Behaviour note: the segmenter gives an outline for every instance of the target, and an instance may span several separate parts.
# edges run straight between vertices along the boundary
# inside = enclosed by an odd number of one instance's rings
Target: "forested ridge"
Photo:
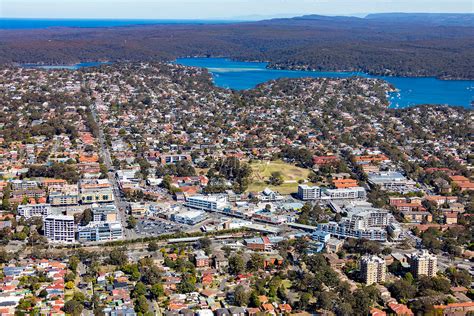
[[[264,21],[229,24],[201,25],[155,25],[101,28],[54,28],[34,30],[0,30],[0,63],[34,63],[57,64],[104,60],[123,61],[173,60],[178,57],[193,56],[224,56],[242,60],[253,60],[268,61],[273,68],[326,70],[331,71],[362,71],[379,75],[434,76],[446,79],[474,79],[474,27],[472,23],[472,15],[446,16],[437,20],[429,14],[426,18],[420,16],[396,18],[392,16],[377,15],[366,18],[310,16],[288,19],[277,19]]]

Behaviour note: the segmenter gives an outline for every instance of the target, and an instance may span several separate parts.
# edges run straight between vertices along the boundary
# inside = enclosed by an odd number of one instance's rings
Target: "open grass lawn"
[[[195,168],[196,172],[196,175],[206,175],[209,169],[210,168]]]
[[[310,170],[298,167],[279,160],[277,161],[260,161],[252,162],[250,165],[253,170],[249,187],[247,191],[258,192],[268,187],[281,193],[282,194],[290,194],[297,191],[298,183],[299,180],[305,180],[309,177]],[[281,172],[284,182],[281,186],[270,186],[266,183],[272,173],[277,171]]]

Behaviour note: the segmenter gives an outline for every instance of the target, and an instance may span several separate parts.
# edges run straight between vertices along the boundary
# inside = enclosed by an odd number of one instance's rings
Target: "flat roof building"
[[[44,234],[49,242],[58,243],[74,243],[75,239],[75,225],[73,216],[59,215],[49,215],[43,219]]]
[[[299,185],[298,186],[298,198],[302,200],[316,200],[321,198],[321,188],[317,186],[312,186],[301,184]]]
[[[19,205],[17,209],[18,215],[19,216],[28,219],[32,217],[45,217],[51,214],[52,212],[52,208],[50,204],[46,204],[45,203],[41,204],[35,204]]]
[[[399,172],[389,171],[391,172],[370,172],[368,175],[368,184],[380,186],[382,190],[390,191],[395,192],[408,192],[412,191],[415,187],[416,183],[412,180],[408,179]]]
[[[186,206],[197,209],[208,211],[214,211],[223,210],[227,203],[227,199],[223,196],[214,196],[197,195],[186,198]]]
[[[357,208],[346,218],[344,218],[339,222],[319,223],[317,230],[330,233],[332,237],[341,238],[355,238],[359,239],[361,238],[378,241],[386,241],[388,236],[387,228],[395,221],[394,217],[388,211],[374,208]]]
[[[386,265],[385,260],[377,256],[363,256],[360,262],[361,276],[366,284],[369,285],[376,283],[381,283],[385,282],[386,276]]]
[[[106,205],[96,205],[98,204],[91,206],[91,210],[93,215],[93,221],[97,222],[101,221],[110,222],[114,222],[118,221],[118,212],[116,206],[112,204]]]
[[[425,250],[424,250],[419,253],[414,254],[411,258],[411,262],[412,272],[414,276],[418,277],[424,275],[431,277],[435,276],[438,270],[437,267],[437,259],[436,255],[432,254]]]
[[[87,225],[78,227],[78,231],[77,236],[79,241],[84,242],[93,242],[119,240],[123,238],[122,226],[120,222],[91,222]]]
[[[322,192],[321,199],[326,200],[344,200],[349,199],[358,200],[365,199],[366,197],[366,190],[362,187],[351,187],[351,188],[329,189],[323,190]]]
[[[185,211],[176,213],[171,215],[171,220],[172,220],[179,223],[189,225],[195,225],[205,220],[206,218],[206,214],[204,211],[194,210],[188,210],[190,211]]]

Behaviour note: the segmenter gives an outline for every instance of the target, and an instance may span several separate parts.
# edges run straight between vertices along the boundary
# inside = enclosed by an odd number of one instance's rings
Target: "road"
[[[93,293],[93,284],[94,283],[91,282],[87,283],[82,283],[82,286],[80,286],[80,290],[85,296],[86,297],[92,297]],[[87,269],[83,262],[79,262],[78,267],[78,272],[81,277],[81,281],[83,279],[82,277],[87,271]],[[93,310],[91,309],[84,309],[81,314],[82,315],[89,316],[93,316],[94,314]]]
[[[114,199],[114,203],[117,208],[119,212],[119,219],[122,224],[123,229],[124,233],[124,239],[132,239],[137,237],[134,232],[126,228],[127,227],[127,223],[129,204],[122,196],[117,179],[115,175],[115,168],[112,163],[110,152],[106,142],[104,131],[100,119],[98,118],[97,111],[95,103],[94,105],[90,107],[92,115],[98,127],[98,137],[100,154],[108,171],[108,178],[113,188]]]

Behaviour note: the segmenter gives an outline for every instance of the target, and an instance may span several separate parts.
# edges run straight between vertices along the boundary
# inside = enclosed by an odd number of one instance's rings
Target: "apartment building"
[[[10,182],[12,191],[13,190],[29,190],[38,188],[38,184],[36,181],[24,180],[13,180],[11,181]]]
[[[366,190],[362,187],[354,187],[350,188],[332,189],[327,189],[322,191],[321,199],[326,200],[361,200],[366,198]]]
[[[391,224],[395,222],[394,217],[388,211],[371,208],[359,212],[355,212],[348,217],[343,219],[339,222],[320,223],[318,226],[317,231],[327,232],[331,234],[331,237],[342,238],[354,238],[361,239],[361,238],[378,241],[386,241],[388,237],[388,232],[387,230]]]
[[[386,278],[386,265],[385,260],[377,256],[363,256],[360,262],[360,266],[361,276],[364,281],[366,285],[371,285],[375,283],[381,283],[385,282]]]
[[[87,180],[80,183],[80,199],[83,204],[104,203],[110,203],[114,201],[114,198],[112,186],[107,179],[95,179],[91,180]]]
[[[413,275],[417,277],[421,275],[425,275],[431,277],[435,276],[438,270],[437,267],[437,258],[434,254],[430,254],[428,251],[424,250],[411,256],[411,266]]]
[[[329,253],[337,253],[341,250],[342,250],[344,244],[344,240],[340,240],[335,238],[331,238],[326,242],[325,247],[326,245],[326,252]]]
[[[73,243],[75,240],[75,225],[73,216],[59,215],[49,215],[43,219],[44,234],[49,242],[58,243]]]
[[[316,200],[321,198],[321,188],[317,186],[302,185],[298,185],[298,198],[302,200]]]
[[[52,212],[52,208],[50,204],[42,203],[44,204],[35,204],[19,205],[17,209],[18,215],[20,217],[24,217],[22,218],[28,219],[32,217],[45,217],[51,214]]]
[[[48,187],[49,194],[48,197],[49,203],[53,206],[60,206],[77,205],[79,201],[79,193],[77,185],[53,185]]]
[[[427,211],[402,211],[402,215],[404,219],[408,222],[413,223],[421,223],[425,221],[429,223],[432,222],[433,216],[432,218],[432,214]]]
[[[209,267],[211,262],[210,257],[206,255],[204,251],[200,250],[195,255],[195,264],[197,268],[202,268]]]
[[[164,154],[157,157],[161,164],[163,165],[176,163],[180,161],[184,161],[185,160],[190,161],[192,160],[190,155],[178,154]]]

